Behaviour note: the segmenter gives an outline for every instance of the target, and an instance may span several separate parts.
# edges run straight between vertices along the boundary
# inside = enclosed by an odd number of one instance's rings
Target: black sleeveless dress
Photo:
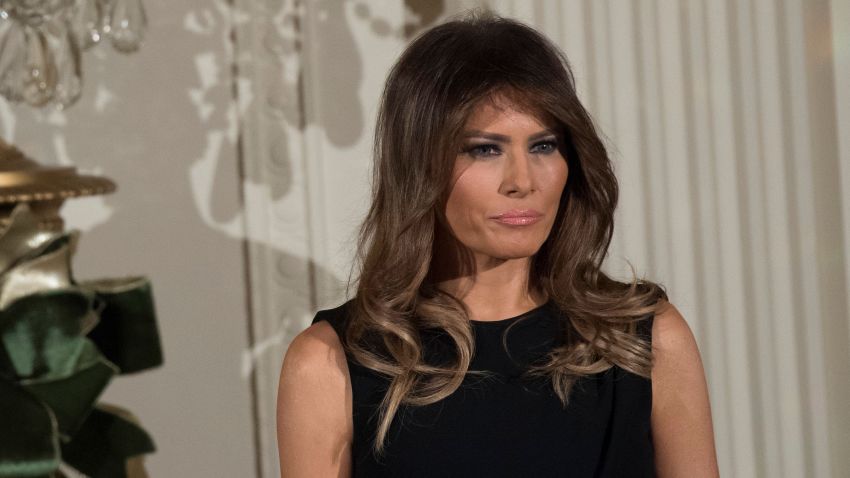
[[[348,358],[353,397],[354,434],[352,447],[353,477],[654,477],[654,453],[650,429],[651,381],[615,366],[604,372],[580,379],[573,388],[568,406],[563,408],[551,385],[542,378],[528,379],[520,376],[523,369],[551,349],[566,322],[551,301],[520,315],[493,322],[472,321],[477,347],[469,370],[487,370],[495,373],[487,377],[468,375],[461,387],[442,401],[423,407],[402,406],[391,424],[383,457],[377,457],[370,451],[377,428],[377,407],[387,387],[388,380]],[[342,338],[350,300],[336,308],[319,311],[312,322],[327,320]],[[652,317],[639,323],[638,332],[650,340]],[[513,324],[507,334],[508,354],[502,344],[502,334]]]

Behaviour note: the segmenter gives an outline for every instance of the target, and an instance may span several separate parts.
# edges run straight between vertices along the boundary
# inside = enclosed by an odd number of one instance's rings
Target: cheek
[[[543,177],[545,182],[544,190],[549,191],[549,199],[559,200],[562,193],[567,182],[569,172],[566,160],[562,158],[560,160],[551,162],[551,165],[546,173]]]
[[[492,202],[488,200],[488,191],[492,191],[495,187],[489,177],[481,171],[476,171],[472,168],[468,168],[456,177],[446,205],[446,216],[451,227],[459,238],[471,232],[479,231],[482,227],[481,221],[491,212],[488,208]]]

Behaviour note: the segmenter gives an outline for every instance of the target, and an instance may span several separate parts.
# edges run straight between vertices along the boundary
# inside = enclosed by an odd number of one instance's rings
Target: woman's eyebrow
[[[534,134],[529,137],[529,141],[534,141],[541,138],[549,136],[557,136],[555,132],[556,131],[554,131],[550,129],[546,129]]]
[[[510,143],[511,141],[509,136],[477,130],[469,130],[464,132],[462,136],[464,139],[469,138],[483,138],[504,143]],[[534,141],[543,137],[556,135],[554,131],[549,129],[547,129],[539,132],[535,133],[529,137],[529,141]]]

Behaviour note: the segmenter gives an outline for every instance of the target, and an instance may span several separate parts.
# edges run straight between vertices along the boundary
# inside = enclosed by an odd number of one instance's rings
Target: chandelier
[[[142,0],[0,0],[0,95],[13,102],[24,102],[37,108],[51,104],[60,109],[70,106],[78,99],[82,91],[81,52],[107,40],[118,52],[129,53],[137,50],[142,42],[147,22]]]

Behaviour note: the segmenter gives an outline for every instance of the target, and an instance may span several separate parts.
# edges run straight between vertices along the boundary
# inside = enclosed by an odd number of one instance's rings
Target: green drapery
[[[116,409],[96,403],[98,398],[113,376],[141,371],[160,365],[163,361],[150,282],[142,277],[76,283],[70,272],[70,260],[78,232],[56,233],[49,237],[35,230],[29,236],[13,224],[0,234],[0,250],[20,252],[19,258],[3,257],[0,269],[0,423],[0,476],[54,476],[62,461],[91,477],[123,477],[128,457],[155,451],[153,441],[131,416]],[[32,247],[20,244],[27,240]]]

